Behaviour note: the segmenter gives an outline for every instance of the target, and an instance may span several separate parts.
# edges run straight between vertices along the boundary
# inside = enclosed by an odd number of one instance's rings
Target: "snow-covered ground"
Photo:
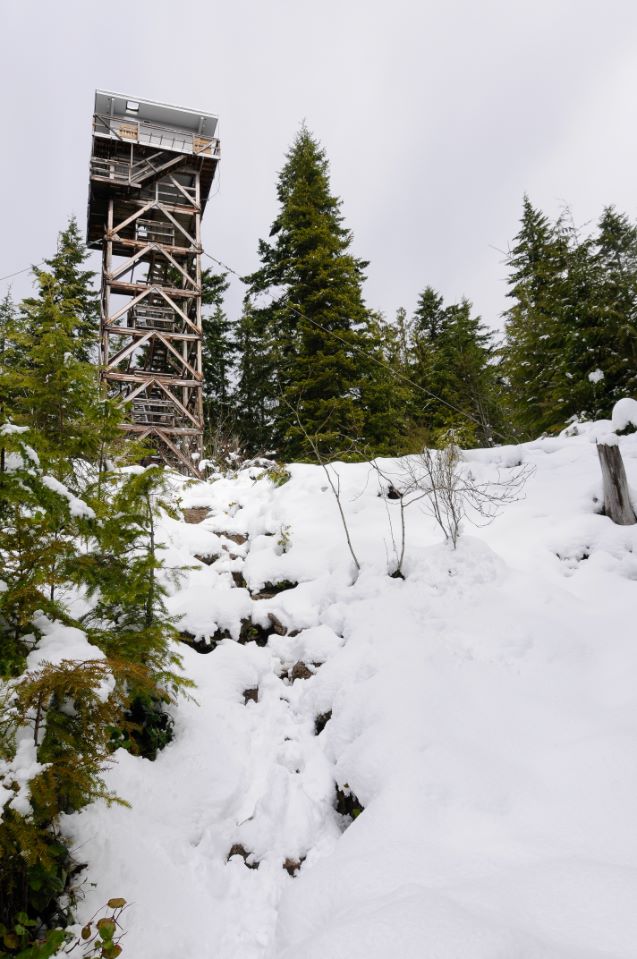
[[[247,470],[234,479],[182,486],[183,506],[210,508],[199,525],[165,519],[166,563],[191,566],[170,601],[183,629],[202,640],[221,630],[228,635],[208,655],[183,646],[185,672],[197,681],[196,700],[176,708],[176,738],[154,763],[120,752],[108,784],[133,805],[131,809],[94,804],[63,823],[90,880],[80,916],[88,916],[111,895],[129,900],[123,954],[133,959],[603,959],[637,957],[637,605],[637,527],[617,527],[598,513],[601,479],[592,435],[612,429],[606,422],[576,435],[466,454],[478,478],[494,477],[521,462],[535,467],[524,496],[485,528],[466,527],[456,552],[444,545],[433,519],[414,506],[408,511],[406,580],[388,578],[389,512],[396,520],[398,503],[378,496],[378,481],[367,465],[338,465],[344,505],[362,570],[356,581],[331,491],[320,467],[292,465],[290,481],[279,487]],[[242,618],[276,629],[265,646],[239,642]],[[365,808],[353,821],[335,810],[335,783]],[[637,489],[636,434],[619,440],[630,480]],[[270,598],[257,598],[268,583],[299,583]],[[220,557],[208,566],[194,555]]]

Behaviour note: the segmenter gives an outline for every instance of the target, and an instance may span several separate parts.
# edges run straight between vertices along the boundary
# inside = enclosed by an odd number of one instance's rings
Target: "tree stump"
[[[624,466],[619,447],[616,443],[600,443],[596,444],[602,472],[604,504],[604,513],[615,523],[619,525],[631,525],[637,523],[637,518],[630,499],[630,495]]]

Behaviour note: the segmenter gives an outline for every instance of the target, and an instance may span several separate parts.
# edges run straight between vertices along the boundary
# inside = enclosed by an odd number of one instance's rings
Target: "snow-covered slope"
[[[634,626],[637,592],[637,527],[618,527],[595,512],[601,484],[592,434],[610,430],[607,422],[576,436],[541,440],[524,446],[466,453],[477,475],[487,478],[521,461],[535,467],[523,500],[509,506],[490,526],[466,529],[455,553],[444,545],[430,516],[410,509],[404,582],[386,575],[391,547],[387,516],[398,504],[379,497],[377,480],[366,465],[338,465],[352,538],[363,569],[355,582],[332,494],[320,467],[292,465],[290,482],[278,488],[254,471],[181,489],[184,507],[209,507],[209,515],[197,525],[165,520],[166,564],[191,566],[170,602],[203,650],[206,637],[227,635],[207,654],[184,646],[184,669],[197,681],[196,702],[182,702],[176,711],[176,739],[153,763],[121,753],[108,783],[133,805],[130,810],[95,804],[64,822],[92,882],[80,911],[88,916],[110,895],[129,899],[124,955],[137,959],[569,959],[630,959],[637,955],[637,640]],[[620,439],[629,477],[637,488],[637,434]],[[337,783],[342,801],[365,808],[354,820],[334,809]],[[261,626],[260,645],[247,639],[247,618]],[[265,584],[299,583],[273,596]],[[210,566],[193,558],[219,556]]]

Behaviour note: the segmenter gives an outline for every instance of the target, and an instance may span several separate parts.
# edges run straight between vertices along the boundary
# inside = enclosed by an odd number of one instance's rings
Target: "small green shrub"
[[[123,715],[124,725],[113,731],[113,746],[125,748],[134,755],[155,761],[157,755],[174,737],[174,720],[165,710],[165,706],[170,700],[168,696],[159,694],[151,695],[137,695],[131,702],[130,707]]]
[[[276,463],[267,468],[255,478],[258,481],[265,478],[270,480],[274,486],[279,487],[285,484],[291,479],[291,475],[284,465]]]
[[[16,924],[26,926],[24,922],[20,923],[19,916],[26,916],[38,926],[45,924],[66,924],[68,917],[58,904],[59,898],[66,888],[70,872],[73,865],[69,851],[55,830],[50,826],[37,824],[32,816],[24,816],[9,808],[5,808],[0,824],[0,888],[2,892],[0,899],[0,923],[6,934],[14,935]]]

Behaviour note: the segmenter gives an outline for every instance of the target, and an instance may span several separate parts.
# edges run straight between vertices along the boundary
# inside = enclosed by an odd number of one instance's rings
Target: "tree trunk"
[[[615,523],[621,525],[631,525],[637,523],[637,519],[631,502],[625,470],[620,450],[618,445],[609,445],[602,443],[597,443],[597,449],[602,472],[604,501],[604,513]]]

